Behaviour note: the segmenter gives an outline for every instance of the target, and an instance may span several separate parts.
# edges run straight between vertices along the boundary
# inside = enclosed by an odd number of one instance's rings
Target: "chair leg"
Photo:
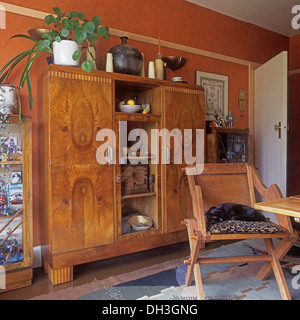
[[[190,248],[190,252],[189,265],[188,265],[186,274],[185,281],[186,286],[190,286],[193,280],[193,276],[194,266],[198,258],[199,253],[201,249],[205,247],[205,243],[199,241],[197,237],[195,235],[195,231],[194,229],[192,220],[188,219],[185,222],[186,224],[188,235],[189,244]]]
[[[197,294],[197,299],[200,300],[205,300],[205,296],[203,288],[203,284],[200,270],[200,266],[197,262],[194,266],[194,273],[196,286]]]
[[[193,278],[193,270],[191,265],[189,264],[187,268],[187,270],[185,280],[185,284],[186,286],[190,286],[192,284]]]
[[[278,285],[281,296],[283,300],[291,300],[291,298],[289,290],[287,286],[285,278],[279,261],[276,255],[275,250],[275,248],[272,239],[264,239],[266,244],[266,245],[269,255],[271,255],[272,259],[271,265]]]
[[[194,267],[196,264],[200,250],[204,248],[205,246],[205,244],[201,241],[195,239],[191,239],[190,242],[190,248],[191,252],[190,257],[190,262],[187,268],[186,276],[185,278],[185,282],[186,286],[190,286],[193,280],[193,277]]]
[[[283,259],[284,257],[297,239],[297,238],[289,240],[287,239],[283,239],[276,248],[275,251],[275,253],[279,260]],[[257,274],[258,279],[259,279],[262,281],[266,280],[268,278],[272,271],[272,267],[270,262],[266,262]]]

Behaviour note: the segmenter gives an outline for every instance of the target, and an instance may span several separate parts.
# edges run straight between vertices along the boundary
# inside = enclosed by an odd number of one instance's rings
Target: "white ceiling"
[[[232,17],[243,21],[251,23],[286,36],[292,36],[300,33],[300,30],[294,30],[291,24],[292,18],[296,15],[291,13],[293,5],[300,5],[300,0],[185,0],[194,3],[203,7],[205,7]]]

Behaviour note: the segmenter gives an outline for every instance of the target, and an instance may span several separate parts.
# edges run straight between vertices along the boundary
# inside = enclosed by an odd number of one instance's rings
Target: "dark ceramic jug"
[[[122,39],[122,44],[112,47],[108,52],[113,54],[113,64],[114,72],[121,73],[130,74],[134,75],[138,74],[141,69],[143,63],[143,59],[142,55],[139,50],[132,46],[127,44],[128,37],[120,37],[121,41]]]

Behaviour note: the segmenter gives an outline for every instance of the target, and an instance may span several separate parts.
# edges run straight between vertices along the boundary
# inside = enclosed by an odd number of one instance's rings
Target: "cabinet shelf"
[[[22,165],[23,163],[23,161],[2,161],[1,160],[0,165]]]
[[[120,198],[122,199],[127,199],[134,198],[147,197],[156,196],[156,192],[148,192],[146,193],[140,193],[136,194],[124,195]]]
[[[122,239],[130,238],[134,238],[142,236],[141,235],[141,234],[145,235],[150,236],[157,233],[158,231],[158,229],[154,227],[153,227],[148,230],[139,231],[135,231],[131,229],[131,230],[121,235]]]
[[[141,155],[139,156],[124,156],[120,158],[123,160],[128,160],[143,159],[155,159],[155,156],[151,155]]]
[[[151,114],[133,113],[115,112],[117,122],[118,121],[136,121],[155,122],[159,122],[161,119],[161,115],[155,114]]]

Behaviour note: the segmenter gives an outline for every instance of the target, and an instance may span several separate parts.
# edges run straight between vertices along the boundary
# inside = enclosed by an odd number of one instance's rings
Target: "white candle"
[[[155,79],[155,72],[154,61],[149,61],[148,76],[150,78]]]
[[[112,53],[107,53],[106,58],[106,72],[113,72],[113,57]]]

